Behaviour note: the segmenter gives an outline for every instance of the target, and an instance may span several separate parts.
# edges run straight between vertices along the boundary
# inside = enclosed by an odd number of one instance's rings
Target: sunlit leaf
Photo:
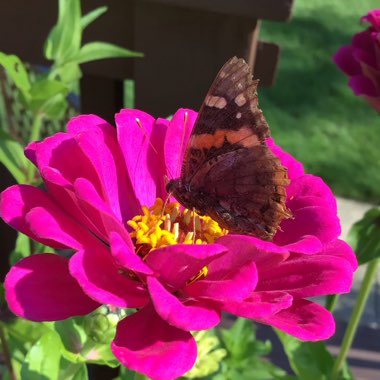
[[[25,181],[25,177],[26,169],[28,162],[24,154],[24,148],[20,143],[16,141],[4,131],[0,130],[0,162],[5,166],[19,184]]]
[[[81,21],[81,25],[82,31],[90,24],[95,20],[101,16],[101,15],[107,11],[108,7],[104,6],[100,7],[99,7],[83,16],[82,15]]]
[[[21,380],[57,380],[59,372],[61,353],[60,355],[61,341],[58,335],[52,331],[47,331],[32,347],[26,356],[26,357],[21,369]]]
[[[28,97],[28,93],[31,87],[28,75],[24,65],[20,59],[20,58],[14,55],[8,55],[0,51],[0,65],[2,65],[6,71],[8,75],[12,80],[18,89],[23,93],[25,97]]]
[[[116,45],[104,42],[91,42],[82,46],[78,54],[72,57],[71,61],[78,63],[83,63],[91,61],[109,58],[128,57],[143,57],[143,53],[136,52],[120,47]]]
[[[79,50],[82,36],[81,19],[80,0],[59,0],[59,11],[57,24],[52,28],[45,43],[44,50],[45,57],[48,59],[57,61],[61,64],[70,57],[76,54]]]
[[[362,219],[354,224],[351,228],[348,235],[348,242],[356,253],[357,258],[360,266],[372,260],[380,257],[380,208],[373,208],[366,212],[366,213]]]

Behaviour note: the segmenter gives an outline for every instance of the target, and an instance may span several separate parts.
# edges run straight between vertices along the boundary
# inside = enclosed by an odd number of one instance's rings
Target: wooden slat
[[[255,65],[254,70],[254,77],[260,79],[259,86],[269,87],[273,85],[275,81],[277,72],[281,49],[277,44],[266,42],[259,41],[257,49]]]
[[[287,20],[290,18],[293,4],[293,0],[212,0],[143,0],[149,2],[153,2],[161,4],[165,4],[199,10],[208,11],[257,19],[279,20],[277,21]]]

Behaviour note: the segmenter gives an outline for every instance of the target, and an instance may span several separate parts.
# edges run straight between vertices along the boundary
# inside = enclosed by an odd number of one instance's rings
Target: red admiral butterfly
[[[166,188],[181,204],[190,209],[194,208],[200,215],[208,215],[231,232],[252,235],[267,240],[271,240],[283,219],[292,216],[285,205],[286,195],[285,187],[289,184],[286,168],[281,165],[280,161],[266,145],[265,140],[270,134],[268,125],[258,105],[257,88],[258,80],[253,80],[249,66],[244,60],[233,57],[222,67],[212,85],[201,107],[186,150],[180,178],[171,180],[167,184]]]

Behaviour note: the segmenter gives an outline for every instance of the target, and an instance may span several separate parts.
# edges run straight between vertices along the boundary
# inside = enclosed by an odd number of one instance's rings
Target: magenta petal
[[[2,218],[14,228],[24,233],[34,239],[46,245],[56,248],[62,248],[67,247],[76,248],[80,247],[88,241],[91,237],[80,225],[70,218],[55,205],[47,193],[40,189],[29,185],[15,185],[5,190],[1,195],[0,209]]]
[[[237,301],[242,300],[249,296],[254,290],[258,280],[258,276],[255,262],[251,262],[239,268],[231,268],[228,274],[226,270],[222,277],[217,280],[214,275],[213,280],[208,280],[208,275],[205,279],[196,281],[188,286],[184,289],[187,295],[196,298],[200,297],[212,299],[220,302]]]
[[[138,209],[137,203],[133,208],[132,212],[128,212],[128,205],[127,201],[134,198],[130,196],[126,198],[126,194],[131,194],[131,189],[128,185],[127,178],[128,178],[124,160],[117,141],[116,131],[113,127],[109,126],[109,128],[97,129],[92,130],[91,133],[80,133],[75,136],[75,139],[85,155],[86,155],[96,169],[99,177],[102,189],[102,197],[119,220],[123,220],[124,216],[131,217]]]
[[[335,323],[332,314],[321,306],[306,300],[298,300],[293,302],[293,305],[289,308],[281,311],[276,314],[260,320],[260,322],[268,324],[300,339],[311,341],[322,340],[330,338],[335,333]]]
[[[277,245],[254,237],[243,235],[238,235],[228,234],[218,239],[217,243],[224,246],[229,250],[226,254],[212,261],[208,267],[208,272],[207,279],[220,279],[225,273],[229,273],[234,268],[238,268],[247,263],[248,262],[254,262],[257,267],[266,266],[274,266],[283,261],[289,256],[289,251],[285,248]]]
[[[349,86],[351,87],[355,94],[356,95],[365,95],[371,97],[378,97],[380,94],[379,90],[376,87],[372,81],[367,77],[363,75],[359,74],[354,76],[350,78],[349,82]]]
[[[314,236],[310,235],[304,235],[301,239],[293,243],[288,244],[284,246],[283,247],[288,249],[289,251],[294,252],[307,254],[311,254],[320,252],[322,248],[322,244],[320,240]]]
[[[98,228],[102,233],[101,237],[102,237],[104,241],[108,241],[111,232],[117,232],[123,239],[132,251],[134,248],[132,241],[122,222],[115,216],[109,206],[101,198],[92,184],[87,180],[83,178],[78,178],[75,182],[74,187],[78,202],[83,212],[94,221]]]
[[[54,168],[63,175],[66,181],[73,183],[77,177],[85,178],[95,185],[97,190],[101,191],[101,186],[96,168],[84,153],[78,143],[70,134],[64,133],[57,133],[36,144],[36,155],[38,167],[41,170],[47,166]]]
[[[148,297],[147,292],[138,281],[135,281],[120,273],[118,269],[114,264],[110,253],[99,244],[97,247],[89,247],[76,253],[70,260],[69,268],[71,273],[76,279],[85,292],[100,303],[109,304],[120,307],[143,307],[148,301]]]
[[[110,239],[111,249],[112,255],[115,260],[117,264],[126,269],[129,269],[135,272],[149,275],[154,273],[144,262],[130,247],[119,234],[115,232],[111,232]]]
[[[95,238],[91,235],[73,220],[62,214],[56,210],[52,209],[49,210],[41,207],[35,207],[27,214],[25,220],[29,223],[31,230],[35,236],[37,236],[39,241],[50,239],[59,244],[69,248],[80,249],[89,244]]]
[[[197,354],[197,349],[195,341],[190,333],[169,325],[159,317],[151,306],[147,306],[141,310],[125,318],[118,324],[115,338],[111,345],[112,352],[123,365],[131,369],[144,374],[153,380],[171,380],[179,377],[192,368],[195,362]]]
[[[6,299],[11,310],[17,315],[31,320],[38,321],[61,320],[69,317],[88,314],[100,306],[99,304],[88,297],[82,290],[75,279],[70,274],[68,268],[68,259],[59,256],[55,254],[36,254],[23,259],[14,265],[7,275],[5,281]]]
[[[186,331],[208,329],[217,325],[220,321],[220,312],[214,303],[188,298],[190,299],[183,299],[183,302],[171,293],[154,277],[147,277],[147,284],[155,310],[160,316],[163,319],[171,325]]]
[[[346,260],[351,264],[352,270],[356,270],[358,266],[357,258],[356,257],[355,253],[351,247],[345,242],[339,239],[332,242],[325,246],[321,252],[321,255],[329,255],[339,257]]]
[[[333,56],[333,60],[338,67],[346,74],[350,76],[356,75],[361,73],[361,68],[359,62],[354,58],[353,53],[353,47],[350,45],[341,46]]]
[[[238,316],[253,319],[259,319],[264,318],[279,312],[281,310],[289,308],[292,304],[293,297],[289,293],[278,291],[269,291],[267,292],[255,292],[249,297],[243,301],[239,302],[228,302],[223,307],[224,310]]]
[[[146,113],[138,110],[124,109],[115,116],[117,127],[118,141],[122,151],[130,180],[136,196],[140,204],[149,206],[153,205],[157,195],[157,186],[158,182],[165,174],[161,169],[160,151],[162,147],[155,145],[152,137],[155,121],[153,117]]]
[[[286,292],[297,298],[301,298],[322,295],[348,292],[351,287],[353,274],[351,265],[349,262],[338,257],[323,255],[301,255],[294,259],[290,258],[286,261],[274,267],[261,268],[259,272],[259,282],[256,289],[264,291],[277,290]]]
[[[111,129],[115,131],[115,128],[106,121],[100,117],[96,115],[92,114],[82,114],[84,115],[79,115],[71,118],[67,125],[67,131],[71,134],[75,135],[81,132],[93,131],[93,130],[98,128]]]
[[[320,202],[318,205],[323,205],[330,208],[335,212],[337,211],[337,206],[336,199],[333,193],[327,184],[319,177],[310,174],[306,174],[293,181],[287,190],[287,195],[290,200],[302,198],[307,197],[308,203],[304,204],[303,207],[309,206],[313,206],[313,198]]]
[[[367,15],[364,16],[360,19],[362,20],[371,23],[378,31],[380,27],[380,9],[374,9],[369,11],[368,11]]]
[[[189,109],[179,109],[173,116],[173,117],[169,124],[165,139],[165,149],[164,147],[165,161],[168,174],[174,178],[178,178],[180,175],[181,168],[185,152],[189,138],[197,117],[197,113]]]
[[[198,245],[186,244],[177,244],[156,249],[150,252],[146,259],[146,263],[159,275],[160,280],[166,283],[172,289],[178,289],[183,287],[186,283],[189,280],[199,273],[202,268],[207,265],[218,256],[223,255],[227,250],[224,246],[217,244],[202,244]]]

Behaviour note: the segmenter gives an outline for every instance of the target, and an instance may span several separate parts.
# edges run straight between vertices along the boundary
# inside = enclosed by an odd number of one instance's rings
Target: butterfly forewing
[[[266,145],[265,140],[269,135],[269,127],[261,111],[258,107],[257,86],[258,81],[253,80],[249,67],[244,60],[233,57],[220,70],[209,91],[200,110],[188,144],[180,178],[169,182],[167,188],[175,197],[187,207],[198,209],[200,213],[209,215],[230,231],[254,235],[267,240],[271,239],[277,230],[282,219],[291,216],[285,205],[286,194],[284,189],[288,183],[287,172],[278,159]]]

